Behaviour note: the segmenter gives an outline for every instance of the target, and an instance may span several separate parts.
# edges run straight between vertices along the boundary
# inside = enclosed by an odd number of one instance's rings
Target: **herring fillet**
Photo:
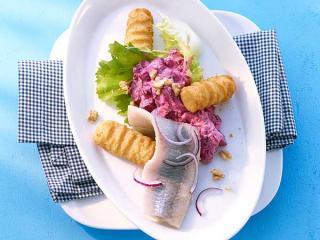
[[[194,184],[197,179],[197,164],[193,161],[183,166],[172,166],[165,163],[165,159],[175,162],[177,157],[185,153],[190,152],[195,155],[199,156],[200,149],[195,149],[193,144],[177,146],[167,141],[164,136],[174,141],[179,141],[176,135],[177,129],[181,124],[194,129],[191,125],[177,122],[163,118],[157,116],[137,107],[129,106],[128,113],[128,119],[131,126],[135,129],[142,131],[142,133],[150,135],[153,134],[155,135],[156,144],[154,156],[145,165],[142,174],[143,179],[146,181],[160,180],[162,185],[158,187],[150,187],[145,189],[143,198],[144,200],[143,209],[146,216],[159,223],[176,228],[180,228],[189,207],[191,201]],[[186,160],[188,157],[184,157]]]

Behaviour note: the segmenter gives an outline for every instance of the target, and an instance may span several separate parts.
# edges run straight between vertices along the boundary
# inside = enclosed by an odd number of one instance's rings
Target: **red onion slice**
[[[198,179],[198,174],[199,164],[199,160],[196,156],[192,154],[193,159],[195,164],[195,176],[193,184],[190,189],[190,191],[192,194],[195,189],[197,185]]]
[[[157,187],[162,185],[161,181],[156,181],[158,180],[152,181],[146,181],[142,180],[141,176],[141,172],[139,168],[138,168],[134,171],[133,176],[134,181],[144,186],[149,187]]]
[[[160,131],[161,134],[164,139],[168,142],[174,145],[185,145],[192,141],[192,138],[184,140],[184,141],[179,142],[169,139],[166,135],[161,132],[163,131]],[[155,115],[157,114],[155,112],[154,115],[155,123],[158,129],[160,129],[159,127],[157,118],[159,118]],[[177,131],[177,133],[179,129],[178,127]]]
[[[179,140],[185,142],[190,143],[192,141],[192,137],[191,137],[187,139],[183,136],[182,132],[182,128],[183,129],[185,125],[183,124],[182,124],[178,126],[177,131],[177,136]]]
[[[204,189],[200,192],[196,199],[195,206],[197,211],[200,216],[202,216],[204,212],[204,211],[203,207],[199,206],[203,203],[203,198],[204,198],[206,194],[210,193],[214,194],[221,193],[223,189],[212,187]]]
[[[177,136],[180,141],[184,141],[188,140],[183,136],[182,131],[182,130],[185,126],[190,138],[188,139],[193,140],[189,143],[193,143],[194,146],[192,151],[195,156],[196,156],[199,154],[200,150],[200,138],[197,130],[193,127],[191,125],[186,127],[186,126],[185,124],[180,124],[177,130]]]
[[[194,139],[195,144],[194,153],[196,157],[198,154],[199,154],[201,146],[200,137],[197,130],[192,131],[194,132],[195,140]],[[198,150],[195,150],[196,149]]]
[[[182,161],[177,161],[177,162],[169,160],[164,160],[165,163],[169,165],[174,167],[179,166],[184,166],[188,164],[192,161],[195,160],[193,161],[198,161],[195,155],[191,153],[185,153],[177,157],[176,158],[176,159],[180,159],[180,158],[188,156],[192,158],[187,158],[186,160]]]

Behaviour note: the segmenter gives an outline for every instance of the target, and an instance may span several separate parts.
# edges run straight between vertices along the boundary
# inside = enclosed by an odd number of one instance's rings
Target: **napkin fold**
[[[50,192],[54,201],[59,202],[98,195],[102,193],[85,166],[75,143],[70,129],[65,107],[63,92],[63,62],[58,60],[47,60],[45,61],[22,61],[18,63],[19,81],[19,103],[18,138],[19,142],[32,143],[37,144]],[[277,38],[274,30],[268,30],[234,37],[248,64],[253,75],[260,97],[263,109],[266,131],[267,150],[282,148],[293,143],[297,135],[288,86]]]
[[[246,60],[253,75],[258,91],[263,109],[266,135],[266,145],[268,150],[283,148],[288,145],[293,143],[297,135],[289,89],[280,50],[275,30],[269,30],[233,37]]]

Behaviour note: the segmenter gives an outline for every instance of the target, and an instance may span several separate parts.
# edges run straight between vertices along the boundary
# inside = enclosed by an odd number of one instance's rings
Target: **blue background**
[[[140,239],[151,239],[140,231],[102,231],[83,226],[70,219],[57,204],[52,202],[35,145],[17,143],[17,61],[25,59],[47,59],[54,41],[67,27],[81,0],[46,0],[0,0],[0,192],[0,239]],[[250,219],[248,223],[234,239],[320,239],[320,190],[319,186],[320,174],[319,160],[320,92],[320,48],[319,44],[320,30],[320,0],[301,1],[293,0],[246,1],[236,0],[225,0],[223,1],[203,1],[209,8],[229,10],[240,13],[256,22],[263,29],[276,28],[277,30],[291,90],[299,137],[295,144],[284,151],[284,166],[283,177],[280,189],[272,203],[262,212]]]

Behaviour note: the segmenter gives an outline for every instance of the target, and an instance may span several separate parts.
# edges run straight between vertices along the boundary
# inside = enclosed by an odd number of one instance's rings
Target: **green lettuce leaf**
[[[121,89],[119,85],[120,81],[131,81],[133,76],[133,69],[137,64],[143,60],[152,60],[158,57],[165,57],[168,53],[167,51],[145,50],[141,50],[131,45],[127,46],[121,44],[117,42],[115,42],[109,45],[109,50],[112,59],[108,61],[103,60],[99,62],[99,66],[96,75],[96,80],[97,86],[96,91],[98,96],[101,100],[114,105],[118,109],[118,113],[122,115],[126,115],[128,106],[130,103],[131,99],[127,92]]]
[[[194,82],[198,81],[203,80],[203,69],[200,65],[199,59],[197,58],[193,58],[192,61],[190,68],[192,81]]]
[[[190,47],[189,43],[186,42],[181,39],[180,39],[178,34],[174,29],[170,21],[167,17],[164,17],[160,23],[155,26],[159,29],[161,38],[163,39],[165,50],[169,51],[171,49],[175,48],[181,51],[185,58],[186,59],[192,58],[192,60],[190,68],[192,81],[199,81],[203,79],[203,70],[201,66],[200,65],[198,52]]]

